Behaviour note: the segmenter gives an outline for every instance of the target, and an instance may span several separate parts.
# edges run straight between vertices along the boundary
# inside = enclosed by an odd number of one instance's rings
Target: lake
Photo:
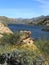
[[[40,30],[44,27],[43,26],[39,26],[31,25],[19,24],[10,24],[8,25],[10,29],[14,32],[18,31],[23,30],[31,31],[32,32],[31,37],[33,37],[35,39],[44,39],[42,38],[49,40],[49,32],[44,31]]]

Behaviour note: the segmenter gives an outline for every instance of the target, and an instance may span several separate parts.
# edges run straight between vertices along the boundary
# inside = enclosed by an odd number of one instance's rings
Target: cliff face
[[[4,33],[11,34],[9,33],[13,33],[8,27],[1,23],[0,24],[0,37],[2,37]]]

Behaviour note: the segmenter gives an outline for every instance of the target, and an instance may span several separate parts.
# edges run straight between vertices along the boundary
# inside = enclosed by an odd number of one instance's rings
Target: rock
[[[26,43],[29,45],[29,44],[33,44],[34,43],[34,39],[32,38],[30,38],[31,32],[32,31],[20,31],[21,36],[20,39],[21,42]]]
[[[30,38],[26,38],[28,39],[25,39],[21,42],[28,44],[29,45],[34,43],[34,40]]]
[[[31,34],[31,31],[20,31],[20,33],[25,33],[29,35]]]
[[[21,37],[20,35],[20,39],[21,41],[30,37],[31,33],[30,31],[20,31]]]
[[[6,33],[13,33],[8,27],[1,23],[0,24],[0,32],[1,34]]]
[[[8,27],[1,23],[0,24],[0,38],[4,36],[3,35],[4,33],[9,34],[13,34],[13,33]]]
[[[2,33],[1,35],[0,33],[0,38],[3,37]]]

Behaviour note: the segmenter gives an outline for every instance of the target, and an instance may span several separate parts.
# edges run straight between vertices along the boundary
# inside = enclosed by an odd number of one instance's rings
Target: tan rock
[[[1,23],[0,24],[0,38],[3,37],[4,32],[5,33],[9,34],[13,34],[13,33],[8,27]]]
[[[29,45],[35,43],[33,42],[35,41],[30,38],[26,38],[28,39],[23,39],[25,40],[21,41]]]
[[[8,27],[1,23],[0,24],[0,32],[1,34],[6,33],[13,33]]]
[[[29,36],[31,33],[31,31],[20,31],[20,33],[27,33]]]
[[[3,37],[2,33],[1,35],[0,33],[0,38]]]

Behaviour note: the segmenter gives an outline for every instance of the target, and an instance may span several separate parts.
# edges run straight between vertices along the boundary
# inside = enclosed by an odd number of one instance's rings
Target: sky
[[[6,16],[12,18],[28,18],[37,17],[42,15],[46,15],[44,16],[49,15],[49,0],[0,0],[0,16]]]

